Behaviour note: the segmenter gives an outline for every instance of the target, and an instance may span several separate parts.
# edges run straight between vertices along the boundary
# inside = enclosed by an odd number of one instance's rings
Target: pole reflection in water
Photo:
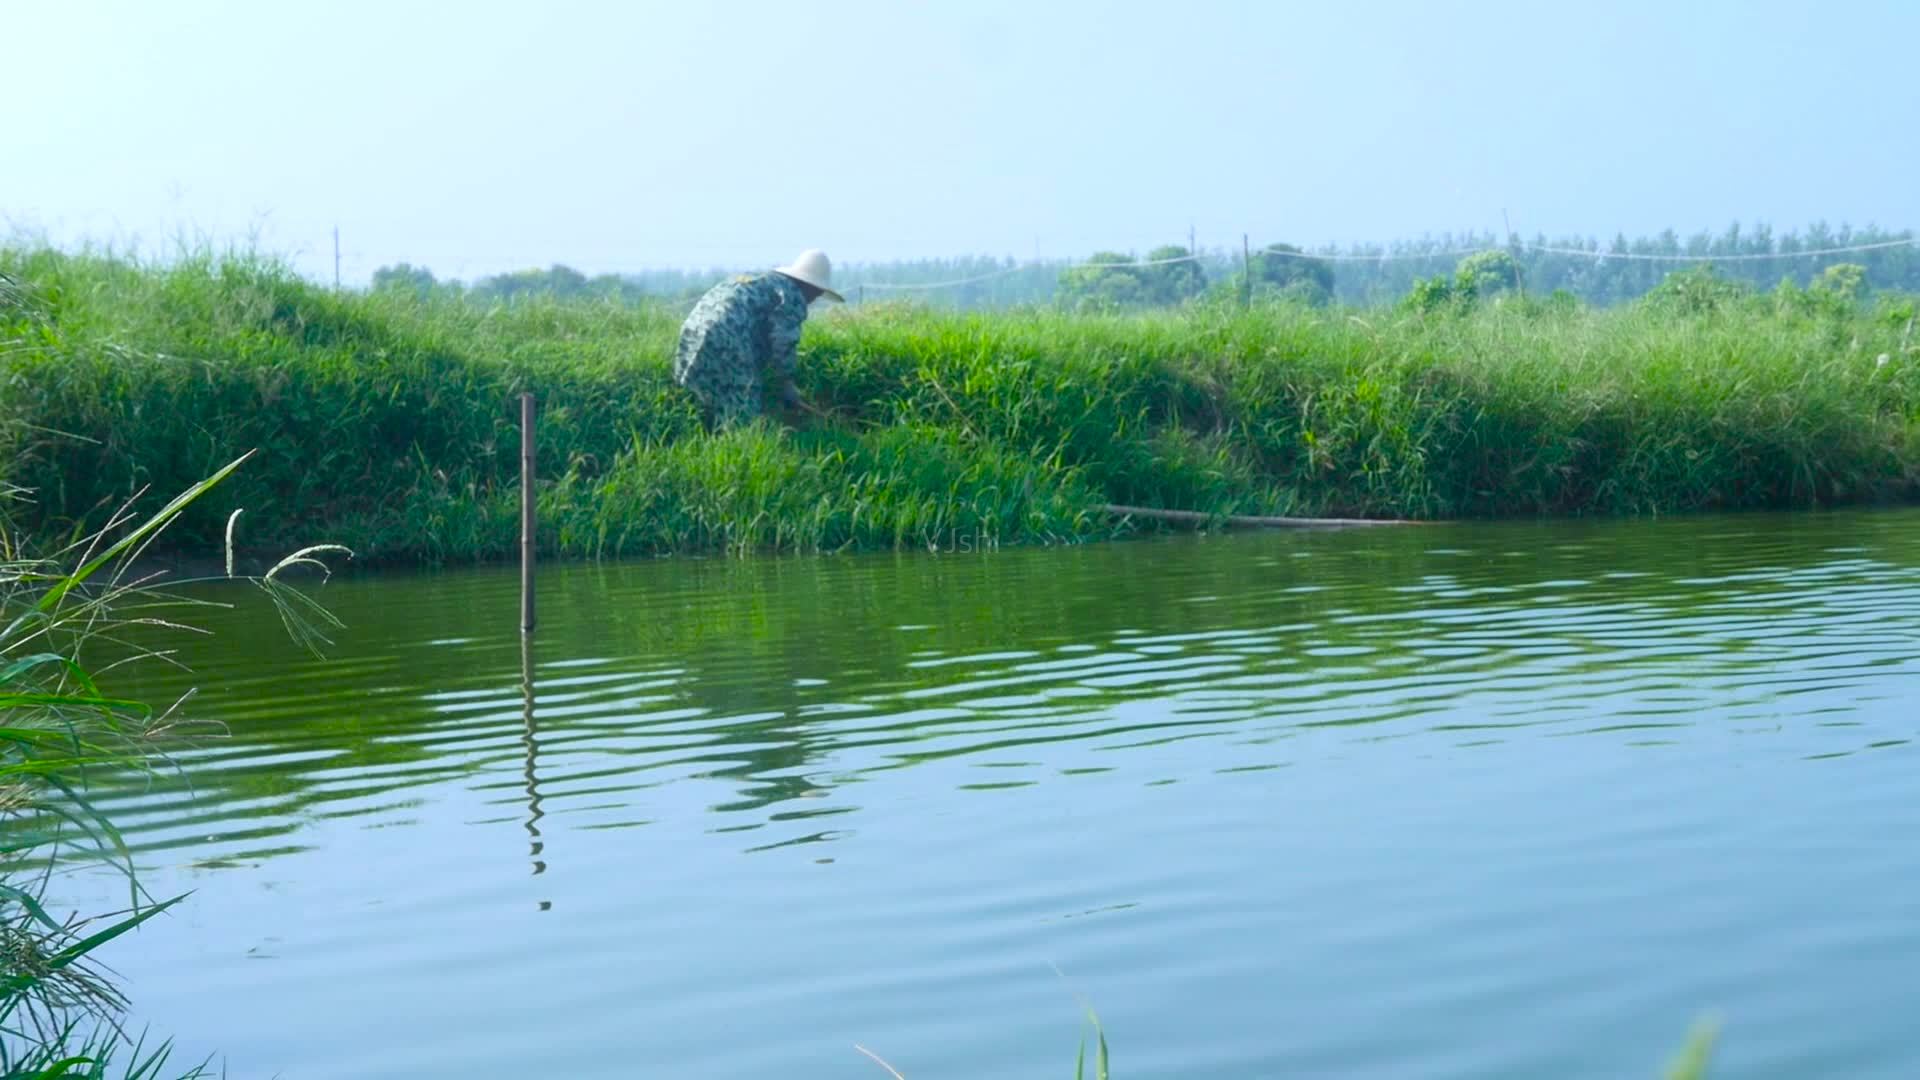
[[[533,684],[532,633],[522,633],[521,638],[521,685],[523,700],[523,722],[524,774],[528,813],[525,827],[530,835],[530,857],[532,861],[532,874],[537,876],[545,871],[546,863],[542,857],[544,846],[537,823],[542,816],[536,769],[538,745],[536,735],[535,702]],[[541,911],[551,910],[551,900],[541,900],[538,906]]]

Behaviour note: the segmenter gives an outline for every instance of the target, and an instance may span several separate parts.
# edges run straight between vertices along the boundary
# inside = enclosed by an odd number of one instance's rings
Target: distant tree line
[[[1801,252],[1913,239],[1914,232],[1816,225],[1778,235],[1765,225],[1682,237],[1672,230],[1640,238],[1545,237],[1522,243],[1490,233],[1447,234],[1387,245],[1303,248],[1273,242],[1248,252],[1159,247],[1139,256],[1102,250],[1080,264],[1064,260],[1026,262],[982,256],[848,265],[836,269],[841,291],[854,303],[903,298],[964,309],[998,309],[1027,305],[1057,306],[1080,311],[1125,310],[1210,301],[1284,298],[1312,305],[1332,303],[1367,306],[1399,302],[1420,291],[1459,289],[1463,270],[1479,290],[1505,286],[1546,297],[1558,293],[1601,307],[1646,296],[1676,272],[1711,263],[1716,278],[1762,290],[1785,282],[1808,289],[1835,265],[1858,266],[1863,290],[1920,293],[1920,247],[1910,244],[1813,258]],[[731,270],[661,270],[588,276],[564,265],[482,277],[470,283],[438,278],[427,269],[403,263],[382,267],[373,274],[373,289],[459,297],[485,305],[536,297],[590,298],[625,303],[653,302],[685,307]],[[1683,256],[1702,263],[1668,261]]]
[[[1801,256],[1801,252],[1914,240],[1913,230],[1833,228],[1819,222],[1805,230],[1776,234],[1765,225],[1744,229],[1736,223],[1720,233],[1702,231],[1684,239],[1670,229],[1654,236],[1629,239],[1623,233],[1604,243],[1590,237],[1549,238],[1542,233],[1523,244],[1512,244],[1492,233],[1449,235],[1380,247],[1353,247],[1319,251],[1361,260],[1338,263],[1336,293],[1341,302],[1360,304],[1387,302],[1410,293],[1416,282],[1451,270],[1463,249],[1504,250],[1513,261],[1518,285],[1545,296],[1559,289],[1598,307],[1643,297],[1675,271],[1711,263],[1716,276],[1766,290],[1785,280],[1804,288],[1814,283],[1831,266],[1850,263],[1864,268],[1866,288],[1881,291],[1920,292],[1920,248],[1912,244],[1825,256]],[[1532,250],[1539,247],[1575,250],[1583,254],[1550,253]],[[1679,256],[1702,260],[1698,263],[1668,261]],[[1396,257],[1388,261],[1364,261],[1384,255]],[[1661,256],[1657,259],[1606,256]]]
[[[455,279],[438,279],[428,268],[402,263],[380,267],[373,273],[370,288],[377,292],[408,292],[424,298],[437,295],[467,299],[483,305],[534,297],[596,298],[628,303],[643,302],[661,295],[626,275],[603,274],[590,277],[559,263],[546,269],[531,269],[480,278],[470,285]]]

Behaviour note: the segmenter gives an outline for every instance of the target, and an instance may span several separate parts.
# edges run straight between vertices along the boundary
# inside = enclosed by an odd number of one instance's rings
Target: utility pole
[[[1197,248],[1195,245],[1195,231],[1193,225],[1190,223],[1188,253],[1191,256],[1197,256]]]
[[[1510,256],[1514,259],[1516,285],[1519,296],[1524,302],[1526,295],[1524,277],[1517,254],[1518,249],[1517,238],[1512,231],[1507,209],[1502,207],[1503,223],[1507,233],[1507,244]]]
[[[337,224],[333,229],[334,288],[337,292],[340,288],[340,267],[341,259],[339,239],[339,230]]]
[[[1253,282],[1251,277],[1250,244],[1247,234],[1243,234],[1243,270],[1244,292],[1243,308],[1250,309]]]

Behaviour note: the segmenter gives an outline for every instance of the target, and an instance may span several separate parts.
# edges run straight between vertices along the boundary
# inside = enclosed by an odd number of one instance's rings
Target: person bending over
[[[674,379],[699,401],[708,430],[749,422],[762,413],[764,382],[770,377],[775,384],[782,404],[791,409],[810,409],[794,382],[798,342],[812,302],[823,295],[839,303],[845,299],[830,287],[831,265],[823,251],[807,250],[788,265],[764,273],[738,275],[714,286],[698,301],[681,327],[673,368]]]

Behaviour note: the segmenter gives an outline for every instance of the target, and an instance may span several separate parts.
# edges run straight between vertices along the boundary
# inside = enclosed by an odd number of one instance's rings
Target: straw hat
[[[830,287],[831,267],[828,257],[821,250],[811,249],[801,253],[790,265],[776,268],[776,272],[781,273],[795,280],[818,288],[828,297],[837,302],[844,302],[844,298]]]

